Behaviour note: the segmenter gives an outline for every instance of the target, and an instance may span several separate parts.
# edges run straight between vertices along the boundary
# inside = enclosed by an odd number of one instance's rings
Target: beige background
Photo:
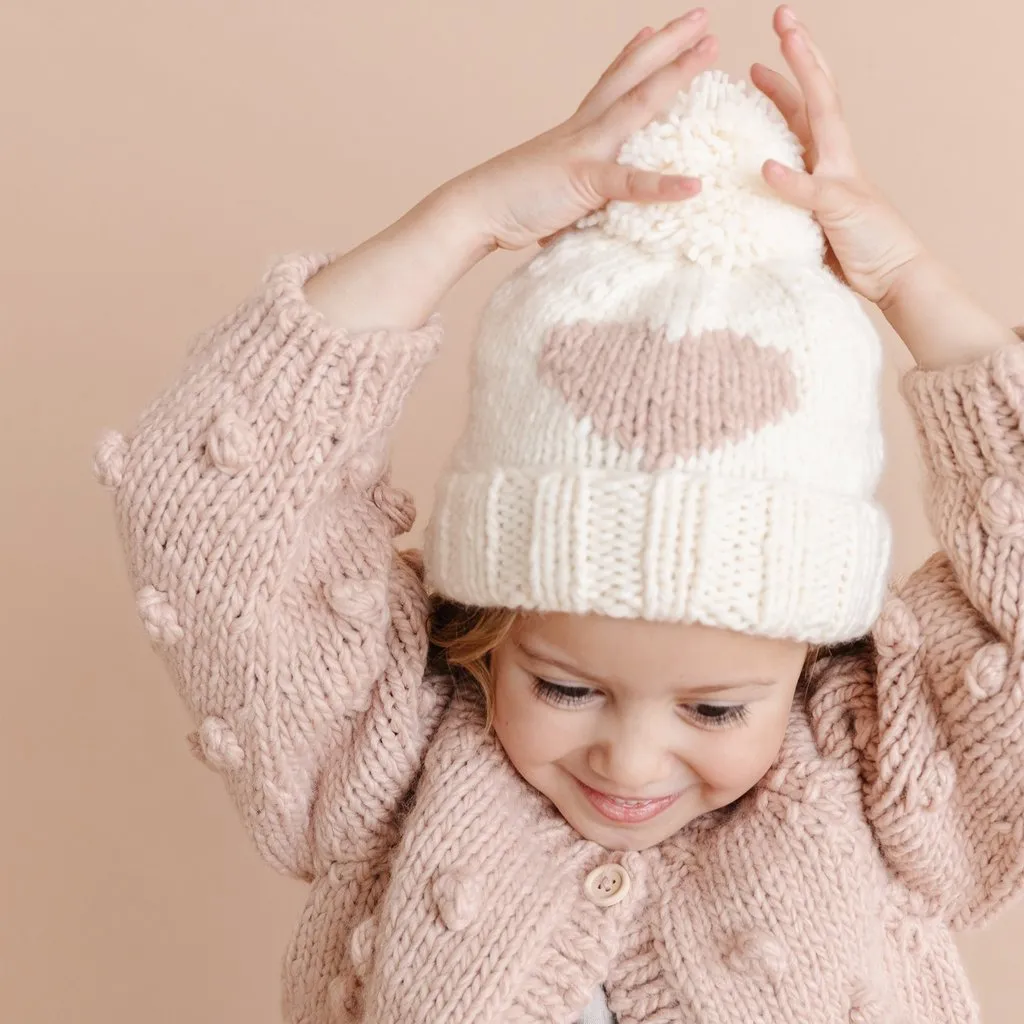
[[[616,49],[638,28],[682,12],[666,0],[395,0],[358,4],[348,0],[168,0],[160,2],[14,0],[0,14],[1,414],[3,702],[0,718],[0,879],[0,1019],[11,1024],[227,1024],[276,1022],[279,960],[304,896],[303,887],[275,876],[249,849],[216,780],[186,753],[186,719],[136,620],[115,542],[108,498],[90,479],[91,441],[103,425],[129,429],[142,405],[175,371],[190,335],[235,305],[277,253],[308,247],[346,248],[382,226],[443,179],[567,115]],[[832,58],[866,165],[931,243],[1006,322],[1023,320],[1019,239],[1023,237],[1020,45],[1024,8],[1007,1],[807,0],[800,9]],[[434,477],[464,414],[465,366],[471,327],[486,293],[512,260],[496,256],[462,283],[444,303],[450,341],[416,393],[396,439],[396,473],[427,509]],[[896,519],[898,571],[910,569],[932,549],[919,498],[916,452],[893,382],[908,358],[888,336],[893,359],[885,389],[892,452],[882,496]],[[963,945],[989,1023],[1020,1021],[1024,908]],[[775,60],[767,1],[711,2],[723,42],[721,67],[744,75],[751,59]]]

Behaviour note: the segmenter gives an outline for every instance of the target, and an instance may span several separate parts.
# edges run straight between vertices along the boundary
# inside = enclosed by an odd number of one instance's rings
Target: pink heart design
[[[625,450],[643,449],[642,469],[648,471],[668,466],[676,457],[689,458],[743,439],[797,410],[797,384],[788,352],[757,344],[749,338],[724,329],[670,340],[665,328],[653,328],[644,323],[576,323],[551,330],[542,350],[539,366],[540,379],[561,393],[578,419],[588,416],[602,437],[615,440]]]

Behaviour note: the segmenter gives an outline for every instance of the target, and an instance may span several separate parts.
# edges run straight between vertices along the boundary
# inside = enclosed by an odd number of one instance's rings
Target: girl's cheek
[[[559,738],[559,728],[558,717],[529,691],[519,686],[508,686],[503,689],[499,681],[495,694],[495,726],[500,740],[514,762],[536,762],[549,760],[558,753],[553,749]]]
[[[571,744],[571,726],[542,708],[538,711],[524,714],[512,725],[518,748],[533,764],[558,760]]]
[[[700,764],[695,765],[706,782],[723,791],[744,791],[754,785],[769,769],[777,756],[784,733],[772,724],[765,726],[751,725],[746,728],[729,731],[727,735],[710,734],[709,741],[703,744],[700,756]]]

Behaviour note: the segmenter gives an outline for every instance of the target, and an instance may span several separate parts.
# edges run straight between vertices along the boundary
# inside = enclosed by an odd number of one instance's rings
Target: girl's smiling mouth
[[[621,824],[640,824],[651,820],[661,814],[676,802],[679,797],[679,793],[670,796],[652,799],[629,799],[612,796],[591,788],[574,777],[575,782],[592,807],[608,820]]]

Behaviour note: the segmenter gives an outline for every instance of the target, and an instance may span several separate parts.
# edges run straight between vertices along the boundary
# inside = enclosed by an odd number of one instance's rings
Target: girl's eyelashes
[[[587,687],[556,683],[537,677],[534,682],[534,693],[540,699],[552,705],[566,707],[576,707],[586,703],[596,696],[597,692]]]
[[[600,696],[600,692],[585,686],[553,682],[535,676],[533,687],[534,694],[540,699],[549,704],[560,707],[573,708],[589,704]],[[749,717],[749,706],[744,704],[734,705],[697,704],[681,706],[684,712],[698,727],[715,729],[741,724]]]
[[[741,724],[749,717],[749,706],[744,704],[732,705],[697,704],[685,706],[687,714],[696,720],[698,725],[708,728],[723,728],[733,725]]]

